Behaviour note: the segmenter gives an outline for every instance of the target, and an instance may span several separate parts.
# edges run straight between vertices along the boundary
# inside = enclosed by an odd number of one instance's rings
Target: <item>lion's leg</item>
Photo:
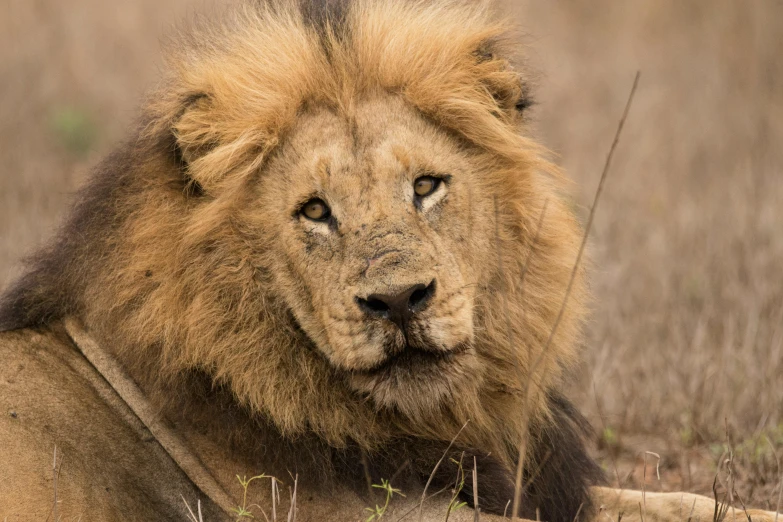
[[[596,517],[594,522],[617,522],[621,517],[623,522],[682,522],[710,522],[714,520],[717,505],[713,499],[703,496],[683,492],[669,493],[660,493],[648,492],[644,494],[640,491],[615,489],[602,487],[592,487],[591,492],[596,508]],[[740,508],[728,507],[724,520],[728,522],[747,522],[749,516],[753,522],[775,522],[776,513],[767,511],[749,509],[747,513]]]

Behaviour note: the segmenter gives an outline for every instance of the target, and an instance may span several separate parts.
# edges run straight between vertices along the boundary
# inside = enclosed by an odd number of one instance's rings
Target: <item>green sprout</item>
[[[255,480],[273,477],[263,474],[256,476],[254,476],[248,479],[245,476],[241,477],[237,474],[236,476],[243,489],[243,497],[242,506],[233,509],[237,516],[237,519],[244,518],[248,518],[253,519],[254,517],[250,509],[252,507],[261,507],[255,504],[247,505],[247,494],[250,484]]]
[[[462,463],[462,458],[464,458],[464,452],[459,462],[454,459],[450,459],[458,468],[458,473],[452,493],[452,496],[449,503],[446,520],[447,522],[450,514],[466,506],[467,502],[457,500],[459,495],[463,489],[465,484],[465,472]]]
[[[371,487],[384,490],[386,494],[385,502],[383,506],[376,505],[375,508],[365,508],[370,514],[365,522],[370,522],[381,519],[385,515],[391,500],[395,494],[405,497],[405,495],[399,490],[392,487],[389,481],[385,479],[381,479],[381,485],[373,484]]]

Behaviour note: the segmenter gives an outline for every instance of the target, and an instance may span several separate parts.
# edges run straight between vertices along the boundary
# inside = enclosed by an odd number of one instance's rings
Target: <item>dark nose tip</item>
[[[413,316],[426,308],[435,290],[435,284],[434,279],[429,285],[419,284],[409,287],[402,291],[393,295],[383,294],[372,294],[366,299],[356,298],[359,307],[369,315],[386,319],[398,326],[403,333],[407,333],[408,324]]]

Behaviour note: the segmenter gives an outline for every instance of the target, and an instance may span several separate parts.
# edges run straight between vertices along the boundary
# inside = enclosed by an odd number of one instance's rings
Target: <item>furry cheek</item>
[[[448,304],[448,311],[435,315],[420,326],[426,337],[439,346],[451,348],[460,343],[467,343],[472,344],[474,337],[473,310],[472,302],[465,296],[461,295],[453,297]]]
[[[366,325],[344,321],[335,321],[326,328],[326,334],[329,345],[329,359],[334,366],[348,371],[365,369],[370,368],[382,362],[385,358],[384,349],[384,335],[380,332],[374,331]]]

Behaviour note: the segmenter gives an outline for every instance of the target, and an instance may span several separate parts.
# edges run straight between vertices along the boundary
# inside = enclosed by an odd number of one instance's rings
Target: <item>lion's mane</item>
[[[29,270],[7,291],[0,306],[0,330],[46,325],[69,315],[78,316],[168,414],[175,416],[198,383],[200,395],[220,392],[244,414],[221,420],[230,430],[275,429],[282,441],[310,437],[331,448],[356,447],[373,454],[401,440],[449,441],[466,422],[460,445],[493,453],[506,469],[513,468],[520,439],[529,436],[527,475],[537,477],[530,488],[556,521],[587,500],[587,484],[597,475],[582,447],[579,417],[558,393],[564,373],[574,360],[586,298],[584,277],[579,273],[555,338],[543,353],[563,301],[579,242],[579,228],[562,196],[562,178],[527,132],[522,112],[529,104],[524,77],[511,66],[508,28],[477,3],[442,0],[357,0],[308,3],[307,9],[289,2],[247,2],[219,22],[201,20],[168,47],[169,74],[146,103],[136,134],[99,166],[57,238],[29,261]],[[350,391],[297,325],[280,296],[289,289],[275,288],[263,266],[273,250],[247,244],[242,217],[236,210],[243,197],[243,185],[274,153],[304,106],[350,107],[356,100],[381,92],[397,95],[485,160],[495,208],[496,250],[485,253],[491,283],[478,291],[476,349],[488,369],[480,391],[443,406],[440,416],[412,419],[392,410],[380,411]]]

